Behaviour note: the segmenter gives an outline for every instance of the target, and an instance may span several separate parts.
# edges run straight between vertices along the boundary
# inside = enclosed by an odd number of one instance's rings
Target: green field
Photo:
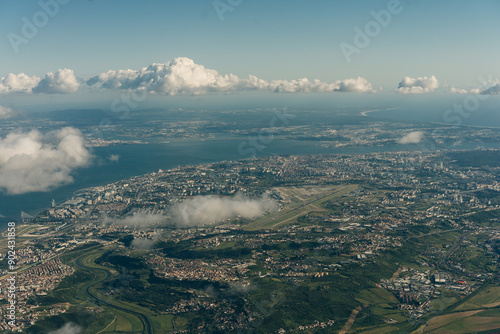
[[[297,188],[292,189],[288,188],[278,188],[283,193],[293,202],[280,211],[272,213],[261,218],[255,220],[244,226],[244,229],[248,230],[271,229],[275,229],[296,223],[298,218],[310,212],[317,211],[326,211],[322,204],[326,202],[334,200],[357,189],[359,185],[347,185],[332,187],[315,189],[316,191],[312,192]]]

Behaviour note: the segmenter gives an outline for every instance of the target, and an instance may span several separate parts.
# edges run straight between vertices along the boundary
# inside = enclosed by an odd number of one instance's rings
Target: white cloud
[[[33,88],[33,93],[58,94],[73,93],[78,90],[79,84],[74,74],[73,70],[69,69],[59,69],[54,73],[50,72],[45,75],[45,78],[40,81],[37,86]]]
[[[199,196],[185,200],[177,205],[172,210],[172,215],[179,226],[190,226],[207,225],[220,223],[227,219],[239,217],[250,219],[261,216],[268,212],[276,210],[277,206],[276,202],[268,197],[264,197],[260,199],[252,199],[239,194],[230,198],[226,197],[208,196]]]
[[[72,182],[71,172],[76,168],[88,166],[92,156],[85,147],[81,131],[68,127],[60,130],[43,134],[35,130],[26,133],[20,132],[12,132],[4,138],[0,138],[0,189],[4,190],[11,194],[19,194],[40,191],[47,191],[53,188]]]
[[[10,73],[7,76],[0,79],[0,94],[13,93],[37,93],[54,94],[73,93],[77,91],[80,85],[75,76],[73,70],[69,69],[58,69],[55,73],[51,72],[47,73],[43,79],[36,76],[29,76],[23,73],[17,74]]]
[[[15,111],[11,108],[3,106],[0,105],[0,119],[5,119],[13,117],[15,115]]]
[[[139,238],[132,240],[131,246],[132,248],[143,249],[151,249],[155,243],[156,242],[151,239]]]
[[[428,93],[432,92],[439,87],[439,82],[435,76],[427,77],[428,76],[413,78],[406,76],[402,80],[399,84],[396,91],[401,94],[417,94]]]
[[[82,328],[79,326],[73,323],[66,323],[64,326],[57,330],[51,331],[47,333],[49,334],[79,334],[82,332]]]
[[[116,154],[113,154],[109,156],[109,161],[114,162],[119,162],[120,156]]]
[[[31,93],[32,89],[39,83],[40,79],[39,77],[33,76],[31,77],[23,73],[17,74],[10,73],[5,77],[0,78],[0,94],[11,93]]]
[[[136,228],[147,228],[164,224],[173,224],[179,226],[200,226],[217,224],[231,218],[241,217],[249,219],[258,217],[266,213],[277,209],[277,203],[273,200],[266,196],[259,199],[252,199],[240,194],[233,197],[220,197],[212,195],[202,196],[186,199],[170,208],[167,214],[155,213],[151,213],[144,211],[135,212],[134,214],[118,220],[105,219],[103,223],[113,223]],[[138,240],[134,246],[141,247],[149,246],[151,242],[147,240]]]
[[[459,88],[451,87],[450,89],[450,93],[463,94],[468,94],[469,92],[468,90]]]
[[[139,71],[130,70],[111,70],[87,80],[87,84],[91,86],[96,85],[105,88],[115,88],[137,90],[170,95],[187,94],[203,94],[213,91],[227,91],[234,90],[241,80],[236,75],[221,75],[218,71],[206,68],[202,65],[196,64],[192,59],[181,57],[164,64],[156,63],[144,68]]]
[[[213,92],[225,92],[247,90],[268,90],[276,92],[375,92],[372,86],[366,79],[361,77],[343,80],[338,80],[332,83],[325,83],[318,80],[311,81],[306,78],[291,81],[283,80],[266,81],[251,75],[246,79],[242,79],[233,74],[222,75],[218,71],[206,68],[202,65],[196,64],[192,59],[181,57],[163,64],[155,63],[138,71],[130,70],[111,70],[100,74],[86,81],[87,85],[110,89],[114,88],[136,90],[169,95],[188,94],[198,95]]]
[[[310,81],[306,78],[291,81],[279,80],[271,81],[268,86],[273,91],[282,93],[283,92],[289,93],[306,92],[369,92],[371,93],[376,92],[371,84],[365,78],[360,77],[356,78],[342,80],[338,80],[332,83],[325,83],[318,80]]]
[[[155,235],[153,239],[143,238],[135,238],[132,242],[130,246],[131,248],[144,249],[150,249],[160,240],[158,235]]]
[[[409,133],[398,140],[398,143],[403,144],[413,144],[420,143],[424,137],[424,133],[421,131],[416,131]]]

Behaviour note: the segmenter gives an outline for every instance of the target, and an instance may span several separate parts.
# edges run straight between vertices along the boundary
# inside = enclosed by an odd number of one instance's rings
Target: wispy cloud
[[[66,323],[64,326],[59,329],[52,331],[48,332],[48,334],[79,334],[82,332],[82,328],[79,326],[73,323]]]
[[[404,136],[398,140],[398,143],[403,144],[414,144],[419,143],[423,140],[424,136],[424,133],[421,131],[416,131],[409,133]]]
[[[15,116],[15,112],[12,108],[3,106],[0,105],[0,119],[7,119],[12,117]]]
[[[140,211],[121,219],[115,220],[106,218],[103,223],[114,223],[124,225],[135,228],[148,228],[165,224],[183,227],[213,225],[220,224],[226,220],[239,217],[250,219],[261,216],[278,208],[277,203],[272,199],[266,196],[256,199],[248,197],[244,195],[238,194],[232,197],[220,197],[213,195],[195,197],[186,199],[172,206],[166,214],[152,213],[144,211]],[[138,245],[142,242],[138,240]]]
[[[252,199],[239,194],[233,197],[200,196],[185,200],[173,208],[172,215],[179,226],[192,226],[218,224],[227,219],[239,217],[250,219],[264,215],[266,213],[277,209],[277,203],[268,197],[264,197],[259,199]]]

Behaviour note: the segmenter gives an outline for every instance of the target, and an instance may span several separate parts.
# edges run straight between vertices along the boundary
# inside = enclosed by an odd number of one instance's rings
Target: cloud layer
[[[428,93],[432,92],[439,87],[439,83],[436,77],[434,75],[430,77],[425,76],[423,77],[412,78],[407,76],[403,78],[401,82],[400,82],[396,91],[401,94],[419,94]]]
[[[420,143],[424,137],[424,133],[421,131],[416,131],[409,133],[398,140],[398,143],[403,144],[413,144]]]
[[[212,196],[200,196],[185,200],[173,208],[172,215],[179,226],[192,226],[218,224],[227,219],[239,217],[250,219],[261,216],[268,212],[276,210],[277,206],[276,202],[267,197],[259,199],[252,199],[242,195],[237,195],[231,198]]]
[[[40,191],[47,191],[53,188],[72,182],[71,172],[76,168],[88,166],[92,156],[85,147],[82,135],[79,130],[68,127],[60,130],[43,134],[35,130],[26,133],[20,132],[12,132],[4,138],[0,138],[0,189],[10,194],[19,194]]]
[[[197,64],[190,58],[180,57],[166,63],[155,63],[138,71],[130,70],[113,70],[102,73],[86,81],[87,85],[107,89],[122,89],[135,90],[168,95],[189,94],[196,95],[214,92],[225,92],[245,90],[266,90],[276,92],[286,92],[290,93],[303,92],[375,92],[372,86],[365,78],[359,77],[354,79],[338,80],[332,83],[325,83],[318,80],[311,81],[306,78],[291,81],[283,80],[267,81],[251,75],[247,79],[242,79],[233,74],[222,75],[218,71],[206,68],[202,65]]]

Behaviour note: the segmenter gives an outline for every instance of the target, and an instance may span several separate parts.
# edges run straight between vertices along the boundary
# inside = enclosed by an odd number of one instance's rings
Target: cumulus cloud
[[[421,131],[415,131],[410,133],[409,133],[404,136],[398,140],[398,143],[403,144],[413,144],[420,143],[424,137],[424,133]]]
[[[77,80],[72,69],[60,69],[54,73],[50,72],[46,74],[44,79],[41,80],[33,90],[34,93],[57,94],[73,93],[77,91],[80,85]]]
[[[59,329],[52,331],[48,332],[48,334],[78,334],[82,332],[82,328],[79,326],[73,323],[66,323],[64,326]]]
[[[11,108],[3,106],[0,105],[0,120],[3,119],[7,119],[12,117],[15,115],[15,111]]]
[[[91,86],[96,85],[105,88],[115,88],[145,91],[169,95],[188,94],[202,94],[213,91],[226,91],[233,90],[240,84],[242,84],[241,80],[235,75],[221,75],[218,71],[206,68],[202,65],[196,64],[192,59],[181,57],[166,63],[155,63],[138,71],[130,70],[111,70],[100,74],[88,80],[87,84]]]
[[[366,79],[362,77],[342,80],[338,80],[332,83],[325,83],[318,80],[310,81],[306,78],[291,81],[279,80],[271,81],[268,85],[271,91],[293,93],[302,92],[372,92],[376,92],[371,83]]]
[[[268,212],[276,210],[277,206],[276,202],[268,197],[264,197],[259,199],[252,199],[240,194],[233,197],[199,196],[185,200],[177,205],[172,210],[172,215],[179,226],[189,226],[208,225],[220,223],[227,219],[239,217],[250,219],[261,216]]]
[[[466,89],[464,89],[452,87],[450,89],[450,93],[457,94],[467,94],[470,92]]]
[[[311,81],[305,78],[291,81],[283,80],[266,81],[251,75],[247,79],[242,79],[235,75],[231,74],[224,75],[213,69],[208,69],[202,65],[196,63],[191,59],[184,57],[180,57],[166,63],[155,63],[138,71],[130,70],[111,70],[93,77],[86,81],[87,85],[100,88],[136,90],[168,95],[189,94],[197,95],[212,92],[225,92],[245,90],[267,90],[277,92],[375,92],[372,86],[366,79],[361,77],[343,80],[338,80],[332,83],[325,83],[318,80]]]
[[[74,74],[73,70],[69,69],[58,69],[55,73],[51,72],[47,73],[43,79],[36,76],[29,76],[23,73],[17,74],[10,73],[7,76],[0,79],[0,94],[13,93],[31,93],[56,94],[73,93],[77,91],[80,85]]]
[[[435,76],[427,77],[428,76],[413,78],[407,76],[402,79],[396,91],[401,94],[417,94],[428,93],[432,92],[439,87],[439,82]]]
[[[36,87],[40,80],[40,78],[36,76],[29,76],[23,73],[17,74],[10,73],[5,77],[0,78],[0,94],[11,93],[31,93],[33,88]]]
[[[19,194],[40,191],[46,191],[73,181],[71,173],[74,169],[87,166],[91,159],[91,155],[85,147],[83,137],[80,131],[70,127],[44,134],[35,130],[28,132],[12,132],[4,138],[0,138],[0,188],[10,194]]]

